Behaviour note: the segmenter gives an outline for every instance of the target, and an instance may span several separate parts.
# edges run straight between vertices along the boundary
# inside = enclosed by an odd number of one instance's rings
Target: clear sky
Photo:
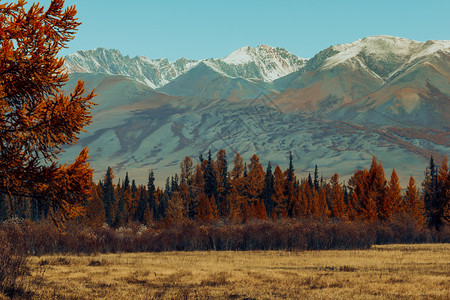
[[[101,47],[117,49],[124,55],[136,56],[141,55],[151,58],[166,58],[173,60],[182,57],[195,59],[224,57],[236,49],[246,45],[257,46],[261,44],[282,47],[303,58],[308,58],[331,45],[350,42],[370,35],[390,35],[408,38],[420,41],[433,40],[450,40],[450,0],[322,0],[301,1],[231,0],[224,1],[204,0],[182,1],[164,0],[66,0],[66,5],[76,5],[79,19],[82,23],[75,38],[61,54],[65,55],[80,50],[86,50]],[[38,1],[47,7],[51,0]]]

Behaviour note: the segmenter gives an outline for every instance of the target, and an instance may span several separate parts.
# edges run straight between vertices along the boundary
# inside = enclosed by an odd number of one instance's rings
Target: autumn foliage
[[[35,199],[41,203],[48,202],[59,214],[52,217],[66,219],[79,215],[84,205],[85,197],[91,193],[92,170],[87,163],[88,155],[87,148],[83,149],[73,164],[59,165],[56,158],[64,146],[76,143],[78,134],[91,122],[90,110],[93,105],[91,100],[94,96],[93,91],[85,98],[83,82],[79,82],[74,91],[68,97],[60,89],[69,78],[63,67],[64,59],[57,57],[58,53],[73,38],[77,28],[80,24],[75,17],[76,13],[75,7],[63,8],[64,0],[53,0],[46,11],[38,4],[33,4],[29,10],[25,10],[25,1],[20,0],[17,4],[0,4],[0,175],[0,193],[13,197],[26,197]]]

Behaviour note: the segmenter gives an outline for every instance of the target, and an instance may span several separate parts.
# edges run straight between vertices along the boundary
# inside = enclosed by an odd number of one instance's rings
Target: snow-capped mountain
[[[65,67],[69,73],[96,73],[114,75],[123,75],[128,76],[153,88],[161,87],[198,64],[198,61],[181,58],[171,63],[166,59],[158,59],[152,60],[142,56],[131,58],[128,56],[124,56],[117,50],[110,50],[103,48],[96,48],[95,50],[81,51],[76,52],[65,57]]]
[[[265,45],[261,45],[254,48],[246,46],[233,52],[225,58],[197,60],[192,60],[181,58],[173,62],[171,62],[166,59],[152,59],[142,56],[131,58],[127,56],[122,56],[118,50],[110,50],[103,48],[98,48],[94,50],[81,51],[68,55],[65,59],[65,66],[69,73],[97,73],[113,75],[125,75],[137,80],[153,88],[158,88],[162,87],[176,78],[202,63],[206,65],[216,72],[229,78],[257,79],[262,81],[269,82],[284,76],[297,70],[304,66],[306,60],[302,59],[282,48],[276,48]]]
[[[178,171],[180,160],[186,155],[196,158],[199,154],[225,148],[230,162],[236,151],[248,160],[255,153],[264,159],[286,167],[288,153],[292,150],[297,174],[304,176],[317,164],[326,177],[336,172],[345,177],[369,165],[372,155],[376,155],[387,169],[395,167],[404,185],[411,174],[420,179],[431,154],[437,161],[444,154],[450,155],[450,41],[434,41],[420,42],[389,36],[375,36],[327,48],[308,60],[303,60],[283,49],[264,46],[240,48],[224,58],[196,61],[183,59],[173,62],[137,57],[133,58],[123,57],[118,51],[99,48],[95,50],[75,53],[66,58],[66,66],[71,74],[65,89],[70,93],[79,79],[85,81],[87,91],[95,88],[97,105],[93,110],[93,122],[80,137],[79,143],[68,149],[62,160],[72,158],[86,145],[90,148],[91,164],[96,171],[96,179],[101,178],[109,165],[122,177],[127,170],[133,178],[145,183],[148,170],[153,168],[161,185],[166,177]]]

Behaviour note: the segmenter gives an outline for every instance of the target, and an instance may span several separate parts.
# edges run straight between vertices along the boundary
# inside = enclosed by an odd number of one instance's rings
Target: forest
[[[449,241],[448,208],[450,174],[445,156],[440,166],[436,166],[432,157],[425,171],[425,177],[419,190],[412,175],[403,194],[394,168],[388,181],[381,163],[374,156],[369,169],[359,170],[345,183],[341,183],[338,174],[334,174],[329,181],[319,177],[318,166],[307,178],[297,178],[290,154],[288,168],[284,171],[277,165],[272,172],[270,161],[264,171],[257,155],[252,156],[248,165],[237,152],[229,171],[226,152],[222,148],[213,159],[210,151],[206,160],[201,155],[196,166],[188,155],[180,162],[180,175],[176,174],[167,179],[164,189],[155,186],[155,174],[150,170],[147,185],[138,184],[126,174],[124,179],[115,180],[112,168],[108,168],[103,180],[92,184],[83,204],[78,207],[78,217],[65,223],[66,227],[60,233],[52,223],[52,215],[59,215],[50,202],[38,199],[2,195],[0,205],[1,228],[21,232],[13,234],[23,236],[25,242],[33,253],[73,252],[93,252],[187,250],[314,249],[340,249],[365,248],[375,244],[391,243],[442,242]]]

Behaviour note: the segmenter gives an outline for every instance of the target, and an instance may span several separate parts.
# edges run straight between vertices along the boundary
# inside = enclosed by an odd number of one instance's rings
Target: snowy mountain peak
[[[418,59],[435,53],[442,50],[450,53],[450,41],[433,41],[421,42],[399,37],[382,35],[368,37],[349,43],[329,47],[335,54],[327,58],[322,67],[328,69],[341,64],[350,64],[357,68],[367,69],[375,75],[381,78],[387,78],[397,73],[403,68]]]
[[[224,76],[232,78],[255,79],[266,81],[272,81],[297,70],[305,64],[305,60],[298,57],[282,48],[276,48],[264,45],[261,45],[255,48],[246,46],[236,50],[226,57],[221,59],[189,60],[191,59],[181,58],[171,63],[167,58],[159,59],[150,59],[144,56],[139,56],[132,58],[128,56],[122,56],[118,50],[110,50],[103,48],[97,48],[93,50],[83,51],[79,51],[66,57],[65,66],[69,73],[97,73],[129,76],[153,88],[160,88],[203,62],[210,68]]]
[[[234,51],[226,57],[222,59],[222,61],[231,64],[244,64],[248,63],[252,61],[252,57],[250,53],[250,52],[252,48],[248,46],[244,46],[244,47],[238,49]]]
[[[217,60],[220,63],[224,63],[230,65],[234,65],[236,69],[243,68],[243,66],[248,65],[248,68],[256,67],[257,72],[245,72],[252,75],[245,78],[251,78],[260,79],[264,81],[269,82],[289,74],[298,70],[305,65],[306,61],[282,48],[277,48],[262,44],[256,47],[245,46],[236,50],[224,58]],[[237,77],[241,77],[238,71],[237,73]]]

